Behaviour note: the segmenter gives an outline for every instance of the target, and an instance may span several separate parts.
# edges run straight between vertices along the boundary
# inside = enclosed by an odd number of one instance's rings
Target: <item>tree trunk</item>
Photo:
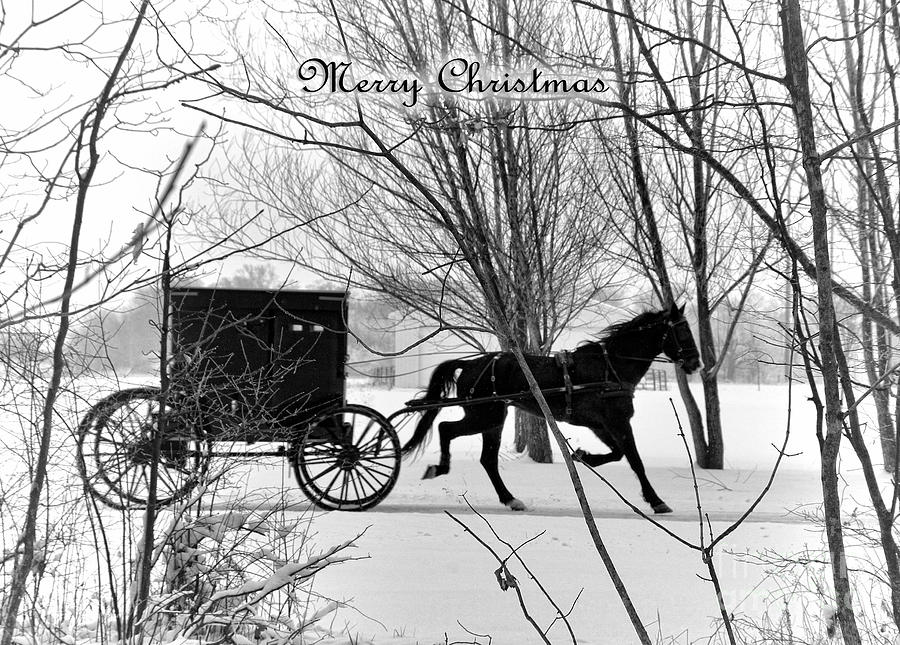
[[[81,121],[80,129],[74,133],[78,138],[75,148],[76,173],[78,181],[73,220],[59,312],[59,325],[53,347],[51,372],[42,411],[38,454],[29,493],[29,500],[23,529],[16,548],[21,544],[22,553],[16,556],[5,605],[2,609],[2,632],[0,643],[10,645],[17,624],[19,608],[26,591],[25,586],[34,562],[38,516],[47,473],[56,403],[66,363],[65,351],[71,313],[71,299],[75,277],[79,267],[78,258],[81,231],[89,191],[101,157],[97,144],[102,132],[101,124],[111,101],[110,96],[145,15],[149,1],[143,0],[124,46],[119,53],[113,68],[93,106]]]
[[[785,366],[785,377],[790,380],[793,376],[794,367],[792,362],[794,358],[793,336],[790,331],[793,325],[793,315],[792,311],[793,293],[793,287],[791,281],[785,280],[784,306],[783,317],[784,343],[783,362]],[[787,263],[786,274],[789,274],[791,269],[791,262],[788,257]]]
[[[516,444],[519,445],[519,440],[523,441],[525,451],[531,459],[539,463],[553,463],[553,457],[546,423],[543,419],[515,409]]]
[[[526,452],[531,459],[539,463],[552,463],[552,453],[547,424],[543,419],[515,409],[513,413],[515,422],[514,449],[520,453]],[[523,340],[527,335],[527,325],[521,324],[515,330],[519,335],[519,346],[527,347],[529,354],[535,354],[541,351],[533,347],[533,343]],[[503,351],[512,351],[513,344],[502,343]]]
[[[894,535],[894,512],[885,505],[880,487],[862,431],[850,372],[840,339],[840,331],[835,324],[835,352],[844,396],[848,406],[844,419],[844,426],[849,432],[849,441],[860,462],[874,512],[878,520],[880,541],[885,561],[885,567],[891,593],[891,606],[895,625],[900,627],[900,551]]]
[[[515,422],[514,448],[517,453],[524,453],[528,447],[528,428],[524,426],[524,420],[519,410],[514,410]]]
[[[703,469],[722,469],[724,465],[724,448],[718,387],[718,370],[715,369],[717,361],[714,338],[711,322],[711,314],[706,289],[705,265],[702,272],[698,274],[696,280],[697,287],[699,347],[703,364],[701,375],[704,392],[706,432],[706,449],[704,453],[697,452],[696,456],[697,464]],[[699,427],[701,433],[703,429],[702,423]]]
[[[890,383],[886,382],[877,388],[873,393],[879,427],[879,435],[883,460],[883,468],[886,472],[893,473],[897,470],[897,437],[890,411]],[[878,374],[883,374],[887,364],[886,358],[888,354],[885,342],[878,342],[879,364],[884,366]],[[878,335],[884,337],[884,330],[879,326]]]
[[[698,466],[705,467],[705,457],[708,452],[708,446],[704,430],[702,414],[694,396],[689,387],[687,376],[682,370],[676,369],[675,374],[679,392],[684,403],[690,429],[696,462]]]
[[[837,617],[845,644],[856,645],[861,642],[852,601],[852,591],[849,579],[841,518],[841,502],[838,484],[837,461],[842,434],[840,393],[837,377],[838,368],[834,346],[835,314],[831,281],[832,277],[828,239],[827,207],[821,172],[821,162],[817,152],[808,77],[808,65],[798,0],[782,0],[781,15],[786,81],[796,122],[809,194],[817,284],[819,323],[819,345],[825,404],[825,434],[821,450],[821,479],[826,532],[830,555]]]
[[[865,183],[863,177],[858,177],[858,194],[860,202],[863,206],[859,224],[858,241],[860,249],[860,264],[862,272],[863,297],[878,308],[884,308],[880,285],[876,285],[874,295],[872,287],[872,274],[880,274],[880,263],[875,245],[874,234],[867,234],[868,222],[867,212],[871,205],[871,201],[865,198]],[[861,312],[861,342],[866,373],[870,384],[874,385],[887,369],[888,361],[886,334],[883,326],[875,324],[868,312]],[[873,392],[879,431],[884,470],[893,474],[895,467],[896,439],[890,412],[890,382],[877,386]]]
[[[886,269],[895,269],[895,266],[885,267],[879,251],[876,210],[894,211],[884,166],[876,144],[865,137],[859,141],[859,157],[856,174],[859,217],[857,223],[863,298],[880,311],[888,312],[880,279],[873,281],[872,277],[886,275]],[[856,66],[863,56],[862,36],[856,23],[856,37],[851,37],[850,25],[859,19],[849,17],[844,0],[838,0],[837,5],[839,10],[844,41],[844,51],[854,127],[853,136],[871,135],[870,119],[863,96],[863,77]],[[867,377],[872,385],[883,375],[888,363],[884,348],[885,334],[883,326],[875,324],[868,312],[862,311],[861,340]],[[896,442],[890,413],[889,386],[879,387],[873,392],[880,436],[884,468],[889,472],[894,472]],[[854,44],[861,49],[858,59],[854,54]],[[884,227],[889,239],[894,227]],[[873,324],[878,347],[877,356],[873,334]],[[896,288],[900,283],[895,276],[893,283]],[[871,179],[874,175],[876,186],[872,188]],[[891,248],[895,251],[899,248],[895,243]]]
[[[169,373],[169,356],[171,293],[171,256],[172,234],[175,218],[174,213],[166,223],[161,279],[160,336],[159,362],[160,376],[159,414],[154,424],[150,425],[151,453],[147,505],[144,516],[143,536],[140,547],[140,556],[136,563],[136,581],[137,593],[126,629],[127,636],[134,636],[148,605],[150,593],[151,574],[154,556],[156,522],[158,513],[157,502],[157,493],[159,473],[158,467],[163,438],[166,434],[169,420],[166,411],[169,399],[170,378]],[[166,216],[160,211],[161,218]]]
[[[888,472],[895,473],[897,466],[897,435],[893,424],[895,420],[900,422],[900,417],[892,420],[890,409],[890,384],[886,381],[873,392],[880,437],[884,469]],[[865,357],[868,376],[872,384],[888,370],[891,351],[887,332],[883,325],[874,322],[866,311],[862,312],[864,324],[874,325],[874,334],[870,333],[868,347],[872,346],[872,336],[874,336],[874,347],[871,352],[874,355]],[[875,232],[877,225],[874,209],[870,198],[868,210],[869,222],[866,248],[868,252],[872,274],[883,275],[886,270],[877,246],[877,238]],[[888,311],[888,305],[882,284],[875,284],[874,292],[870,295],[872,304],[881,311]],[[899,262],[900,258],[892,258],[892,262]]]
[[[692,157],[693,225],[691,232],[693,240],[693,271],[696,288],[699,346],[703,366],[701,374],[703,384],[706,415],[706,454],[697,453],[696,459],[699,466],[708,469],[719,469],[723,468],[724,450],[717,382],[717,355],[712,325],[712,312],[710,307],[707,227],[709,223],[708,181],[705,166],[700,158]],[[692,136],[693,141],[704,141],[705,110],[698,107],[703,103],[704,97],[700,82],[709,53],[704,50],[699,56],[691,42],[689,59],[693,67],[688,82],[689,92],[694,109],[690,112]],[[693,31],[693,9],[689,2],[685,7],[689,30]],[[705,44],[710,45],[711,30],[707,29],[702,32]],[[708,6],[704,20],[708,27],[712,14]],[[702,425],[698,428],[702,433]]]
[[[20,604],[26,593],[26,584],[34,563],[41,498],[46,480],[56,403],[60,390],[62,378],[66,365],[65,357],[66,341],[70,325],[70,303],[73,284],[78,267],[78,253],[81,229],[90,179],[96,166],[96,157],[92,157],[92,162],[87,179],[80,184],[76,202],[75,215],[72,228],[63,292],[59,313],[60,321],[53,347],[50,381],[43,402],[37,459],[33,471],[24,526],[15,547],[16,553],[6,601],[3,607],[3,632],[0,641],[3,645],[11,645],[17,623]]]
[[[641,201],[641,217],[644,231],[650,246],[650,257],[647,267],[657,277],[664,306],[669,306],[675,302],[674,295],[663,252],[663,245],[656,221],[652,197],[646,180],[635,120],[627,113],[623,116],[636,191]],[[675,372],[678,388],[686,409],[697,461],[700,466],[700,456],[707,454],[707,445],[703,419],[695,399],[689,388],[686,374],[676,366]],[[607,0],[607,16],[620,99],[626,105],[631,102],[631,95],[625,77],[624,66],[612,0]]]
[[[717,377],[713,376],[712,378],[703,378],[704,395],[706,414],[707,449],[701,460],[701,454],[697,454],[697,462],[700,467],[706,469],[724,469],[724,445],[722,433],[720,406]]]

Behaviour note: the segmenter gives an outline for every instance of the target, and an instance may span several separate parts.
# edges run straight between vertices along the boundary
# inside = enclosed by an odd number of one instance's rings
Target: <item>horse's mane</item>
[[[600,345],[614,340],[619,337],[623,336],[659,321],[665,315],[666,309],[655,311],[650,310],[642,312],[632,319],[612,324],[603,329],[600,333],[596,335],[594,340],[583,341],[576,349],[584,349],[589,351],[592,349],[599,349]]]

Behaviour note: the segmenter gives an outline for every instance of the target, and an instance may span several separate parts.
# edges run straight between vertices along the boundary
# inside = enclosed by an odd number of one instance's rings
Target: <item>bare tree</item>
[[[65,399],[74,395],[64,384],[82,370],[81,356],[71,353],[73,323],[103,302],[134,286],[141,279],[128,274],[128,263],[139,259],[145,238],[153,234],[152,222],[141,222],[129,240],[106,253],[90,251],[83,234],[98,186],[108,182],[113,174],[140,170],[130,165],[127,157],[117,159],[110,141],[126,132],[170,131],[151,110],[136,118],[129,110],[145,96],[185,79],[142,49],[144,25],[152,20],[149,2],[143,2],[123,18],[112,18],[86,3],[75,0],[43,16],[30,7],[3,8],[0,23],[0,65],[13,83],[10,102],[36,108],[13,115],[4,125],[0,150],[4,178],[15,177],[19,193],[3,195],[17,203],[1,215],[5,221],[0,258],[4,287],[0,303],[0,329],[11,334],[18,328],[26,333],[40,322],[54,326],[46,382],[30,392],[42,409],[34,435],[34,459],[29,465],[27,497],[3,595],[1,644],[6,645],[14,638],[30,575],[39,584],[44,549],[39,524],[50,520],[48,481],[52,447],[63,430],[59,426]],[[81,67],[86,92],[76,96],[44,79],[28,77],[43,57],[46,70],[63,60]],[[69,214],[71,224],[60,254],[43,244],[30,245],[41,230],[59,232],[49,221]],[[156,196],[165,203],[184,166],[186,156],[176,163],[170,180]],[[58,292],[53,298],[41,295],[48,291]],[[40,294],[34,289],[35,283],[44,285]]]
[[[846,432],[865,475],[877,521],[897,621],[897,547],[891,531],[897,496],[892,494],[890,505],[881,497],[861,432],[856,403],[869,395],[871,388],[860,390],[849,370],[834,298],[894,335],[900,330],[892,310],[875,306],[861,295],[853,276],[836,270],[828,246],[834,235],[826,196],[824,164],[861,139],[843,137],[822,153],[815,138],[830,130],[818,127],[823,101],[816,101],[808,75],[812,49],[825,46],[832,41],[804,42],[802,13],[797,1],[783,0],[777,17],[771,5],[752,5],[742,20],[735,21],[723,2],[720,9],[727,36],[716,46],[669,26],[652,11],[636,12],[632,2],[625,0],[620,8],[578,1],[624,22],[640,59],[640,75],[647,80],[648,94],[642,101],[600,101],[595,104],[614,113],[601,112],[597,119],[629,117],[641,124],[659,145],[702,162],[703,167],[718,178],[713,185],[731,192],[769,231],[793,265],[792,288],[797,299],[814,283],[816,322],[802,335],[811,387],[819,375],[825,380],[822,401],[821,476],[837,612],[845,642],[860,642],[853,609],[852,582],[843,542],[837,458],[842,432]],[[579,487],[578,475],[543,398],[525,365],[522,340],[516,330],[516,313],[503,284],[508,267],[499,260],[488,236],[468,234],[457,222],[454,206],[405,153],[409,130],[399,131],[373,124],[371,108],[355,101],[342,112],[316,109],[286,87],[258,87],[256,75],[240,86],[211,76],[206,79],[221,94],[262,110],[272,121],[254,120],[248,115],[222,117],[293,144],[316,146],[333,157],[370,158],[379,167],[378,182],[385,185],[382,173],[404,188],[412,188],[436,227],[443,227],[459,255],[443,256],[424,264],[428,271],[451,268],[461,259],[476,280],[490,323],[514,352],[562,450],[591,534],[642,642],[649,640],[600,537]],[[733,73],[732,82],[741,84],[738,97],[724,103],[732,111],[718,122],[730,126],[731,137],[712,140],[698,135],[691,115],[723,106],[716,98],[677,91],[684,79],[660,67],[668,47],[678,47],[691,42],[711,57],[703,75],[727,66]],[[783,56],[774,61],[746,44],[779,22]],[[466,152],[470,137],[458,120],[451,129],[449,150]],[[473,182],[476,175],[467,171],[469,158],[464,154],[458,179]],[[438,128],[439,120],[426,118],[413,131]],[[803,166],[802,180],[793,175],[799,159]],[[883,131],[876,128],[863,137],[870,139]],[[732,156],[748,156],[752,158],[736,164]],[[213,105],[194,108],[214,114]],[[808,208],[812,217],[801,215]]]
[[[725,193],[722,178],[711,172],[699,158],[669,153],[664,147],[663,152],[667,177],[661,181],[660,200],[678,225],[685,248],[694,290],[700,349],[704,367],[701,372],[705,406],[705,435],[702,424],[692,422],[691,427],[698,464],[705,468],[723,469],[725,451],[718,385],[718,377],[723,356],[727,352],[758,268],[764,256],[769,240],[755,240],[742,204]],[[704,97],[714,96],[721,102],[728,101],[727,74],[709,68],[711,59],[709,48],[721,46],[722,12],[710,1],[698,10],[692,3],[682,6],[675,1],[671,9],[679,31],[690,38],[680,43],[679,62],[687,81],[688,105],[692,106],[690,113],[690,137],[712,148],[718,147],[719,129],[728,126],[719,120],[721,108],[713,105],[709,110],[703,107]],[[729,325],[721,342],[717,342],[714,332],[714,320],[721,305],[735,292]]]
[[[758,51],[748,48],[748,22],[735,20],[721,4],[729,34],[729,46],[702,45],[720,65],[737,71],[746,100],[728,102],[744,127],[730,149],[753,151],[765,170],[763,175],[748,173],[749,166],[733,166],[727,162],[728,148],[714,148],[693,135],[689,115],[696,105],[679,103],[678,78],[669,78],[659,67],[664,53],[656,46],[658,40],[669,44],[699,41],[692,36],[672,31],[654,17],[640,17],[630,1],[619,11],[593,4],[596,9],[625,18],[637,43],[646,72],[663,100],[647,113],[622,104],[619,108],[647,125],[666,147],[703,161],[704,165],[724,180],[724,186],[735,193],[767,227],[796,268],[792,281],[794,292],[803,289],[800,277],[815,283],[816,332],[807,332],[804,348],[814,400],[820,406],[821,472],[827,537],[830,551],[837,617],[846,642],[861,642],[853,608],[853,583],[844,546],[837,460],[842,434],[846,434],[864,474],[882,548],[895,623],[898,623],[897,551],[887,504],[880,493],[862,433],[857,401],[871,394],[872,384],[860,393],[848,362],[842,321],[836,314],[836,298],[842,299],[848,308],[895,335],[900,329],[891,310],[867,300],[854,284],[859,275],[831,257],[840,229],[831,225],[835,221],[826,194],[826,163],[836,161],[841,151],[871,140],[883,131],[897,128],[896,122],[855,136],[839,129],[840,118],[828,118],[822,105],[834,104],[834,93],[822,100],[808,77],[817,60],[827,59],[828,46],[844,47],[844,39],[824,37],[807,44],[804,38],[804,16],[797,2],[784,0],[776,19],[768,5],[750,9],[755,25],[779,24],[783,51],[784,77]],[[785,108],[791,109],[794,127],[777,130],[772,125]],[[885,6],[883,14],[862,24],[850,40],[857,42],[861,34],[891,13]],[[801,181],[791,181],[792,158],[801,159],[804,173]],[[840,135],[833,147],[820,152],[822,132]],[[787,218],[802,204],[812,214],[808,220]],[[809,356],[810,333],[818,333],[816,356]],[[817,395],[814,376],[823,380],[822,398]],[[892,217],[881,225],[889,232],[894,224]],[[704,109],[712,109],[717,100],[704,101]]]
[[[889,33],[887,6],[883,2],[871,8],[882,12],[875,24],[875,36],[869,39],[863,19],[867,8],[862,7],[850,14],[844,1],[837,0],[843,43],[843,58],[827,60],[836,78],[846,76],[844,82],[833,84],[833,89],[850,108],[851,122],[844,125],[841,110],[835,108],[834,117],[844,137],[859,141],[849,151],[851,163],[841,164],[837,169],[856,185],[855,201],[838,210],[838,229],[835,234],[846,239],[854,248],[854,259],[860,268],[862,297],[879,311],[889,314],[891,293],[895,304],[900,301],[900,276],[897,261],[900,245],[894,213],[896,196],[891,194],[888,164],[898,154],[897,127],[893,128],[893,155],[890,143],[885,146],[881,138],[873,135],[873,118],[886,112],[885,100],[877,98],[884,86],[892,97],[890,102],[893,122],[900,120],[900,108],[896,102],[897,90],[893,81],[892,61],[900,52],[900,46]],[[883,325],[873,320],[871,315],[864,311],[860,315],[860,340],[865,374],[872,387],[884,470],[895,473],[897,457],[896,431],[891,411],[891,388],[886,379],[890,361],[890,335]],[[834,204],[846,204],[846,196],[832,190]]]
[[[631,225],[619,231],[632,248],[631,258],[650,281],[656,298],[667,305],[676,301],[678,268],[686,264],[695,291],[700,345],[704,366],[701,373],[704,388],[705,422],[684,374],[676,370],[676,379],[687,413],[697,461],[701,467],[722,469],[724,462],[724,443],[718,389],[718,377],[723,356],[727,353],[766,244],[755,250],[752,241],[745,242],[750,247],[743,259],[734,257],[748,226],[742,221],[740,204],[728,203],[719,190],[721,183],[698,159],[666,151],[656,152],[652,144],[642,144],[641,125],[628,113],[622,116],[627,154],[605,124],[595,126],[606,155],[622,163],[609,162],[620,202],[629,213]],[[680,32],[690,37],[681,42],[678,59],[687,83],[688,102],[696,108],[690,111],[690,135],[715,147],[719,109],[704,109],[702,96],[725,96],[724,83],[717,69],[708,74],[709,48],[719,36],[721,16],[710,2],[697,17],[693,5],[672,4],[672,11]],[[634,108],[642,92],[633,52],[623,50],[612,2],[605,3],[620,102]],[[725,337],[718,349],[713,327],[715,311],[737,291]]]
[[[30,489],[29,501],[24,529],[20,538],[22,549],[16,560],[10,584],[10,592],[4,605],[2,645],[8,645],[12,642],[21,599],[25,592],[26,580],[32,568],[40,502],[46,476],[55,405],[64,369],[64,352],[71,314],[71,296],[78,264],[80,233],[84,217],[87,196],[99,163],[98,141],[102,132],[103,120],[110,106],[119,74],[133,44],[149,3],[145,0],[141,6],[127,40],[95,102],[81,120],[71,149],[77,181],[75,209],[62,294],[59,306],[59,325],[54,344],[52,375],[44,401],[39,450]]]
[[[477,279],[480,292],[485,294],[484,301],[492,329],[496,330],[502,343],[508,344],[522,369],[530,390],[541,410],[560,449],[577,494],[587,528],[597,551],[615,587],[632,625],[641,642],[650,645],[650,638],[598,530],[565,439],[551,413],[543,395],[528,367],[521,342],[514,327],[515,311],[509,306],[499,269],[491,260],[497,252],[483,236],[467,236],[464,229],[455,224],[453,205],[445,202],[441,192],[430,186],[404,162],[402,144],[408,138],[384,139],[360,102],[356,102],[347,118],[320,115],[307,111],[303,101],[281,95],[276,99],[258,92],[259,87],[235,86],[209,74],[205,79],[224,95],[243,103],[255,104],[266,109],[271,116],[289,116],[291,123],[301,123],[301,130],[295,137],[288,126],[283,130],[246,118],[218,117],[225,121],[264,131],[280,139],[314,146],[326,150],[343,149],[346,153],[379,158],[384,174],[397,174],[413,192],[429,205],[429,214],[446,229],[458,251],[458,258],[468,266]],[[460,128],[454,128],[452,139],[456,148],[463,146]],[[193,105],[196,110],[215,115],[211,107]],[[352,142],[338,138],[342,134],[354,135]]]
[[[298,142],[245,142],[242,157],[230,166],[234,200],[264,204],[275,216],[273,228],[298,219],[309,222],[300,261],[333,280],[343,280],[385,295],[404,312],[414,312],[481,350],[479,332],[497,335],[503,350],[509,350],[508,340],[498,335],[476,275],[461,259],[450,225],[461,236],[479,243],[479,262],[489,265],[524,351],[547,355],[560,333],[597,301],[613,297],[617,273],[608,213],[586,184],[592,178],[581,171],[580,143],[566,127],[556,127],[584,117],[585,109],[575,104],[516,103],[499,96],[478,103],[439,97],[420,98],[425,104],[413,120],[407,108],[389,100],[368,100],[365,107],[384,134],[401,143],[391,150],[445,206],[453,222],[443,222],[403,174],[383,173],[383,159],[377,155],[348,156],[341,148],[326,147],[327,160],[298,154]],[[479,52],[482,64],[499,70],[516,69],[553,53],[549,46],[572,36],[554,25],[556,9],[530,2],[514,11],[502,0],[492,0],[481,5],[459,6],[440,2],[417,8],[399,0],[377,8],[361,1],[342,6],[345,45],[372,70],[424,77],[430,72],[427,63],[461,49]],[[548,462],[552,458],[544,424],[519,414],[516,444],[537,461]],[[291,91],[275,84],[270,71],[255,69],[272,85],[261,88],[270,101]],[[297,241],[275,252],[282,259],[297,258]],[[322,211],[340,211],[325,219],[316,219]],[[356,145],[352,135],[341,145]],[[285,42],[294,38],[278,29]]]

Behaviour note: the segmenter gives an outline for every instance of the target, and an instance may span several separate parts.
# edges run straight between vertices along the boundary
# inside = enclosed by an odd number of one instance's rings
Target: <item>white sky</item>
[[[89,196],[82,234],[83,255],[115,252],[131,238],[132,232],[151,207],[156,179],[127,168],[131,166],[161,169],[178,156],[185,142],[184,133],[194,133],[203,117],[179,105],[180,99],[197,97],[206,91],[200,83],[187,81],[127,108],[115,117],[140,124],[149,116],[161,118],[158,129],[140,132],[123,130],[109,134],[102,142],[104,159]],[[28,147],[41,149],[73,125],[83,109],[65,115],[65,107],[87,101],[96,96],[105,78],[79,54],[84,49],[76,45],[68,56],[55,52],[23,52],[16,60],[0,59],[0,107],[0,126],[6,137],[37,118],[47,129],[24,144]],[[68,242],[73,206],[71,201],[60,200],[27,227],[19,240],[19,261],[30,252],[44,255],[63,252]],[[6,158],[0,168],[1,217],[31,213],[42,186],[34,181],[34,170],[24,158]],[[30,32],[17,44],[38,47],[62,41],[76,42],[87,36],[97,21],[97,15],[86,7]],[[228,59],[229,44],[214,35],[222,26],[205,23],[178,24],[176,11],[194,11],[194,3],[172,4],[161,9],[183,43],[193,38],[193,50],[209,52]],[[240,11],[251,11],[238,2],[223,0],[206,6],[206,12],[239,25],[230,35],[244,45],[268,36],[250,33],[244,26],[252,23],[239,19]],[[111,24],[90,36],[93,49],[113,55],[124,40],[130,23]],[[8,5],[5,24],[0,29],[0,42],[9,43],[28,20],[28,3]],[[157,46],[167,59],[178,51],[165,36],[157,44],[153,30],[144,28],[135,50],[150,52]],[[31,154],[31,163],[46,172],[59,163],[60,147]],[[36,2],[35,19],[50,15],[69,0]],[[751,43],[775,57],[779,53],[772,30],[768,31],[773,42]],[[155,270],[155,262],[145,254],[132,271]],[[8,220],[0,220],[0,242],[8,240],[11,230]],[[0,278],[0,289],[15,275],[8,266]],[[102,7],[107,19],[115,19],[116,4]],[[131,2],[119,7],[127,17],[134,11]],[[195,192],[195,201],[208,201],[208,194]],[[219,125],[211,121],[208,126],[214,129]],[[304,54],[302,42],[297,51]],[[198,150],[195,160],[204,154]]]

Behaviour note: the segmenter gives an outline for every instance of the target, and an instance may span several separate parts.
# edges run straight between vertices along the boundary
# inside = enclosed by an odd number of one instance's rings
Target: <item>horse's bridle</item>
[[[700,359],[700,355],[694,344],[690,343],[694,347],[684,348],[692,338],[688,321],[683,317],[674,322],[667,319],[644,325],[632,330],[636,332],[655,328],[662,324],[666,326],[660,340],[660,353],[664,352],[666,342],[671,334],[675,346],[677,359],[671,362],[681,367],[685,361],[692,358]],[[633,360],[644,360],[650,362],[656,360],[639,357],[616,354],[618,358]],[[601,341],[601,346],[608,365],[612,367],[609,355],[604,344]]]
[[[665,330],[661,340],[661,346],[664,351],[666,342],[670,336],[675,346],[677,359],[674,361],[677,366],[682,366],[685,361],[692,358],[699,359],[699,353],[695,346],[691,348],[690,344],[686,349],[687,340],[691,338],[691,333],[686,319],[683,317],[676,321],[667,320]]]

